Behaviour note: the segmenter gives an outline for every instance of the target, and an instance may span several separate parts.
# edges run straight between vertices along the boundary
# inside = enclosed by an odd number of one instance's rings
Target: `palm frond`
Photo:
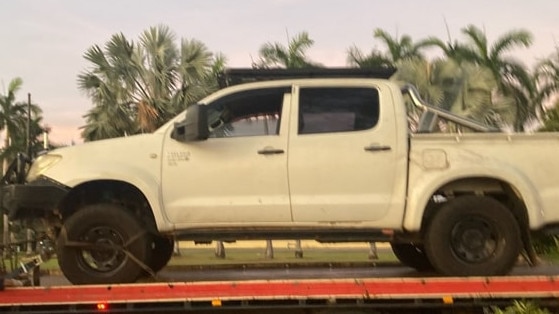
[[[293,38],[288,40],[287,47],[279,43],[264,43],[259,50],[260,61],[255,65],[259,67],[267,68],[272,67],[297,68],[314,67],[318,65],[309,60],[306,55],[306,50],[312,46],[314,42],[305,31],[297,35]]]

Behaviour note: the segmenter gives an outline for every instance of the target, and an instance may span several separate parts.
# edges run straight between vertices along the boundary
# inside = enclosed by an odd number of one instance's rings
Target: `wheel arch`
[[[158,212],[153,207],[145,193],[139,188],[131,183],[119,180],[109,179],[101,179],[84,182],[72,188],[66,197],[60,205],[59,210],[63,220],[66,219],[81,208],[88,205],[103,203],[116,203],[121,205],[129,210],[141,219],[150,230],[155,233],[158,229],[158,221],[164,218],[156,216]]]
[[[502,203],[507,209],[511,211],[518,224],[521,235],[524,251],[528,261],[532,264],[537,264],[537,257],[532,244],[531,234],[531,230],[542,224],[543,218],[540,209],[540,200],[534,186],[526,179],[521,180],[517,178],[513,180],[495,176],[480,175],[478,176],[468,176],[458,177],[441,184],[427,194],[427,199],[422,200],[425,203],[416,208],[422,208],[419,225],[417,225],[416,233],[420,238],[424,238],[424,233],[433,217],[437,212],[439,205],[443,205],[447,200],[466,195],[474,195],[490,197]]]
[[[406,215],[404,219],[404,229],[415,232],[420,231],[436,209],[437,197],[446,198],[469,194],[490,196],[505,204],[519,220],[523,229],[535,229],[543,224],[543,217],[541,211],[541,201],[535,188],[528,179],[518,174],[498,175],[479,174],[457,175],[451,178],[447,176],[437,178],[423,184],[417,188],[410,188]]]

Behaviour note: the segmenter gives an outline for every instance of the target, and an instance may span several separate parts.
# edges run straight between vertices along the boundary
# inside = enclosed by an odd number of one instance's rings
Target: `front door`
[[[164,147],[167,158],[163,165],[162,183],[163,187],[163,197],[167,218],[179,227],[195,224],[207,224],[213,226],[232,224],[240,225],[244,224],[285,222],[291,220],[287,178],[287,118],[282,118],[289,113],[290,96],[288,87],[282,88],[270,88],[239,92],[227,95],[207,105],[209,118],[210,138],[204,141],[183,143],[168,139]]]

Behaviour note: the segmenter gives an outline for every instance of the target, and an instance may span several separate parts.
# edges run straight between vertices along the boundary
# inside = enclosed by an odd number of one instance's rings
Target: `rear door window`
[[[299,103],[299,117],[298,134],[310,134],[334,132],[346,132],[366,130],[372,128],[378,123],[379,115],[379,95],[377,90],[372,88],[302,88],[300,92]]]

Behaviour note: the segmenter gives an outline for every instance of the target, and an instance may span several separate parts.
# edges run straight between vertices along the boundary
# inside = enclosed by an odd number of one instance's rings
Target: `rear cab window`
[[[379,94],[377,90],[373,88],[349,87],[329,87],[325,88],[301,88],[299,97],[298,134],[309,134],[358,131],[370,129],[374,127],[378,123],[379,115]]]

